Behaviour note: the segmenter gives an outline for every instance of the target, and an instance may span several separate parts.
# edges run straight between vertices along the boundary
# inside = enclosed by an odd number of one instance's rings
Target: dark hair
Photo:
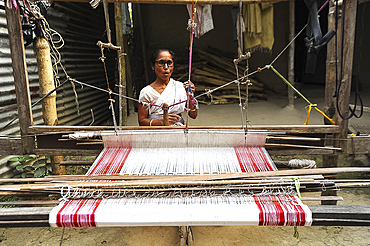
[[[150,62],[152,67],[156,66],[155,65],[155,62],[159,54],[164,51],[167,51],[172,57],[173,62],[175,62],[175,53],[172,51],[168,49],[159,49],[157,50],[152,54]]]

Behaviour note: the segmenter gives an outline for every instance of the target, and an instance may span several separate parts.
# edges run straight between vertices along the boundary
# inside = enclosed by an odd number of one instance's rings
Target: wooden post
[[[165,126],[169,126],[168,110],[168,104],[164,103],[163,106],[163,125]]]
[[[124,53],[125,53],[124,47],[125,47],[123,38],[122,15],[122,4],[124,3],[117,2],[115,4],[114,2],[115,14],[116,37],[116,40],[117,46],[121,47],[121,49],[118,53],[119,58],[120,62],[118,69],[120,70],[120,86],[121,95],[126,96],[127,92],[126,79],[126,68],[125,57]],[[127,101],[126,99],[121,97],[119,101],[120,103],[120,115],[119,120],[120,118],[119,125],[123,126],[127,125]]]
[[[289,3],[289,40],[293,40],[293,39],[295,35],[295,0],[290,0]],[[289,48],[288,75],[288,82],[289,80],[292,85],[294,85],[294,56],[295,44],[296,43],[292,42]],[[294,106],[294,92],[292,88],[288,87],[288,106]]]
[[[186,233],[186,226],[180,226],[179,230],[180,238],[179,246],[187,246],[186,240],[187,242]]]
[[[339,56],[336,62],[336,53],[335,49],[337,48],[337,54],[340,54],[341,41],[342,33],[341,31],[342,23],[341,19],[338,19],[338,29],[336,35],[327,45],[326,73],[325,96],[324,107],[324,111],[330,118],[335,115],[329,111],[333,111],[336,104],[334,96],[336,88],[336,64],[338,64],[338,70],[339,72],[341,59]],[[329,2],[328,26],[328,30],[335,30],[336,8],[333,1]],[[333,155],[323,155],[323,167],[337,167],[338,157],[338,152]],[[324,196],[330,196],[338,194],[335,190],[329,190],[327,191],[323,191],[321,195]],[[335,201],[321,201],[321,205],[335,205],[338,203]],[[324,118],[325,125],[332,124]],[[338,134],[336,134],[331,136],[327,136],[327,138],[332,137],[338,137]],[[336,48],[336,41],[338,45]],[[329,140],[325,141],[328,143]],[[331,143],[332,146],[334,143]]]
[[[346,0],[344,26],[345,33],[341,34],[344,35],[343,44],[344,49],[343,56],[343,73],[341,89],[338,95],[340,99],[338,104],[338,108],[340,111],[343,117],[348,117],[349,113],[349,104],[351,88],[351,84],[353,63],[354,48],[355,38],[356,22],[357,4],[357,0]],[[337,139],[347,139],[348,129],[348,120],[343,120],[339,115],[337,110],[334,119],[335,123],[340,126],[340,132]],[[346,141],[338,141],[340,142],[336,145],[342,148],[344,154],[346,150]]]
[[[348,120],[342,119],[338,113],[338,109],[339,109],[343,117],[347,117],[349,113],[349,104],[351,85],[352,72],[354,48],[356,22],[357,0],[346,0],[344,26],[345,34],[341,33],[342,25],[342,21],[338,19],[338,31],[337,36],[338,44],[337,53],[340,57],[342,45],[343,45],[343,62],[342,81],[341,89],[336,96],[339,97],[338,106],[334,116],[335,123],[340,126],[340,133],[334,135],[334,147],[338,147],[342,148],[342,153],[346,153],[346,142],[342,139],[347,139],[348,129]],[[336,89],[335,42],[336,41],[329,42],[327,49],[326,81],[324,110],[329,116],[329,108],[337,107],[336,102],[337,98],[333,97]],[[324,154],[323,159],[324,167],[337,167],[338,155],[325,156]],[[328,19],[328,29],[335,29],[335,7],[331,1]],[[323,195],[330,196],[336,195],[336,191],[326,191],[321,194]],[[340,74],[340,63],[342,62],[341,58],[339,57],[337,62],[338,66],[337,70]],[[331,205],[334,202],[326,201],[321,204]],[[342,35],[344,35],[343,43],[341,45]],[[338,75],[338,80],[340,77],[339,73]]]
[[[330,108],[337,107],[336,103],[337,97],[339,97],[338,106],[334,116],[335,123],[340,126],[340,133],[335,135],[335,138],[340,139],[346,139],[348,131],[348,120],[343,120],[338,113],[338,108],[344,118],[349,115],[349,104],[351,85],[352,72],[354,48],[356,22],[357,0],[346,0],[344,27],[345,33],[341,33],[342,26],[341,28],[342,21],[338,19],[338,31],[337,35],[338,45],[337,55],[341,56],[341,48],[343,44],[343,66],[341,88],[336,98],[334,98],[336,87],[336,78],[335,74],[336,70],[335,65],[335,43],[334,38],[328,45],[327,50],[327,54],[325,98],[324,110],[327,114]],[[334,29],[335,21],[335,6],[331,5],[331,11],[329,11],[329,24],[328,29]],[[346,145],[345,141],[339,141],[341,140],[333,142],[335,147],[342,147],[343,154],[345,151]],[[341,77],[340,72],[340,68],[341,58],[339,57],[337,62],[338,66],[338,79]],[[343,41],[341,45],[342,35],[345,35]]]
[[[125,69],[126,73],[126,92],[129,97],[133,98],[135,97],[134,94],[132,80],[131,72],[130,59],[128,53],[129,48],[128,47],[128,36],[129,35],[125,34],[123,36],[123,43],[124,47],[123,51],[127,54],[124,57],[125,61],[125,65],[126,65]],[[127,101],[128,107],[128,115],[134,113],[135,109],[134,102],[133,100],[129,100]]]
[[[20,19],[19,8],[13,7],[13,1],[4,1],[10,46],[15,89],[17,100],[20,129],[22,140],[22,148],[24,154],[28,154],[33,153],[35,146],[35,142],[33,137],[28,136],[28,130],[30,126],[33,126],[33,118],[32,114],[30,93],[29,88],[29,84],[26,61],[24,43]]]
[[[38,37],[34,43],[34,49],[36,56],[38,68],[39,81],[40,85],[40,96],[43,97],[51,91],[55,89],[53,72],[49,46],[48,41],[44,38]],[[44,99],[42,103],[42,107],[44,123],[45,125],[54,126],[58,123],[56,103],[56,91]],[[52,173],[56,175],[65,175],[66,173],[65,166],[60,166],[59,163],[64,160],[63,156],[52,156]]]
[[[140,30],[140,34],[141,40],[140,38],[141,44],[142,53],[143,59],[144,71],[146,84],[149,84],[149,78],[147,62],[146,51],[145,37],[144,26],[142,19],[141,9],[141,5],[139,3],[134,5],[137,6],[137,10],[139,22]]]

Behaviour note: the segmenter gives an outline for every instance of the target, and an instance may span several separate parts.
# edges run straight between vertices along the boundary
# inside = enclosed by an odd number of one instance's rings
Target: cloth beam
[[[49,222],[52,227],[98,227],[131,226],[179,226],[183,225],[192,226],[206,226],[219,225],[230,226],[234,225],[265,226],[309,226],[312,222],[312,214],[307,205],[305,205],[295,196],[279,196],[262,197],[254,196],[224,197],[220,196],[210,197],[194,197],[148,198],[102,199],[92,200],[87,199],[66,201],[60,204],[51,211]]]

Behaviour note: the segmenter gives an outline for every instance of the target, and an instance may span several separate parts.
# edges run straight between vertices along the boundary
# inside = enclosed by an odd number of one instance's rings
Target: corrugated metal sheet
[[[99,59],[101,55],[100,48],[96,45],[97,41],[107,42],[105,34],[105,23],[102,5],[96,9],[92,9],[88,3],[78,3],[54,2],[53,11],[49,11],[48,20],[51,27],[59,32],[64,37],[65,45],[61,50],[62,60],[69,76],[80,81],[93,85],[97,87],[107,89],[103,64]],[[86,125],[92,123],[91,108],[94,112],[94,124],[102,124],[111,119],[111,112],[109,111],[108,96],[106,93],[75,84],[78,97],[79,111],[77,110],[75,94],[71,84],[67,83],[57,95],[59,124],[66,125]],[[108,72],[110,88],[114,89],[115,84],[116,60],[116,51],[105,51],[106,61]],[[65,77],[60,69],[60,81],[64,81]],[[111,29],[114,29],[114,22],[112,19],[111,24]],[[110,16],[113,17],[112,10]]]
[[[52,7],[48,12],[47,19],[51,28],[56,30],[64,37],[65,45],[60,51],[62,58],[62,63],[65,67],[68,74],[71,78],[102,88],[107,89],[103,65],[99,58],[101,54],[100,49],[96,44],[98,40],[106,43],[104,16],[102,6],[95,10],[86,3],[76,3],[54,2]],[[57,105],[59,125],[87,125],[91,123],[92,119],[90,111],[94,111],[95,125],[102,124],[111,120],[111,111],[109,110],[108,95],[103,92],[75,84],[79,106],[77,110],[76,98],[71,83],[67,83],[57,91]],[[0,8],[0,129],[12,119],[17,116],[17,107],[9,44],[6,22],[5,11]],[[26,48],[26,55],[32,103],[39,99],[39,85],[36,59],[31,45]],[[116,51],[105,51],[110,88],[116,90],[114,86],[116,82]],[[19,125],[17,120],[5,129],[0,131],[0,135],[12,135],[19,134]],[[33,108],[34,125],[43,124],[41,107],[41,103]],[[8,156],[0,157],[0,177],[3,170],[9,169],[5,164]],[[64,81],[66,77],[59,68],[60,81]],[[114,21],[112,20],[110,29],[114,29]],[[0,0],[0,6],[4,6],[4,1]],[[114,12],[111,11],[111,20]]]

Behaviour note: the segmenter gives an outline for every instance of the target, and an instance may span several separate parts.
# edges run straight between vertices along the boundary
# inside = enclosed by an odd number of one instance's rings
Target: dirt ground
[[[299,239],[293,237],[294,227],[276,227],[226,226],[200,227],[192,227],[196,246],[219,246],[270,245],[349,245],[370,246],[370,227],[344,227],[340,226],[328,227],[298,227]],[[177,227],[123,227],[119,228],[0,228],[0,246],[11,246],[15,245],[26,246],[37,245],[48,246],[61,245],[65,246],[98,245],[117,245],[140,246],[144,245],[159,246],[165,245],[174,246],[178,245],[180,239]],[[306,117],[305,107],[306,103],[299,98],[294,107],[286,107],[286,96],[271,94],[266,101],[251,102],[249,106],[248,117],[252,125],[277,124],[304,124]],[[200,105],[199,118],[190,122],[191,125],[241,125],[240,109],[236,103],[231,105]],[[370,194],[369,189],[345,189],[337,193],[345,199],[338,205],[370,205]],[[322,108],[324,95],[322,88],[312,88],[305,93],[313,103],[318,103]],[[318,113],[313,111],[310,120],[310,124],[322,124],[322,118]],[[355,123],[367,125],[370,120],[370,113],[365,113],[364,117]],[[137,125],[137,114],[132,114],[128,120],[128,125]]]

